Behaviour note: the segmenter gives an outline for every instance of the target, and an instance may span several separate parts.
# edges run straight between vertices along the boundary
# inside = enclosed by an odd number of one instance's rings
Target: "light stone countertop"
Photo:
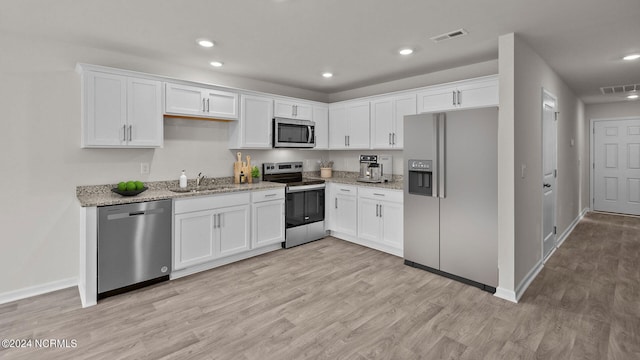
[[[280,188],[284,188],[285,184],[263,181],[251,184],[233,184],[231,177],[223,178],[207,179],[201,187],[207,189],[194,192],[174,192],[170,190],[178,188],[178,181],[164,181],[148,182],[144,185],[149,189],[136,196],[123,196],[110,191],[118,185],[113,184],[89,186],[78,186],[75,191],[81,206],[86,207],[117,205],[158,200],[184,198],[237,192]],[[394,190],[402,190],[404,182],[401,176],[393,175],[393,181],[385,183],[372,183],[360,182],[356,180],[358,173],[352,172],[334,171],[332,178],[321,178],[319,172],[304,172],[304,179],[319,179],[324,180],[328,183],[334,183]],[[190,178],[188,189],[195,189],[194,180]]]
[[[319,172],[308,172],[304,174],[304,177],[310,179],[319,179],[324,180],[328,183],[335,183],[351,185],[386,189],[393,190],[402,190],[404,185],[403,176],[393,175],[393,181],[382,183],[372,183],[356,181],[359,174],[358,172],[332,171],[332,178],[321,178]]]
[[[194,192],[174,192],[169,189],[178,188],[178,181],[150,182],[145,184],[149,189],[138,195],[132,196],[123,196],[110,191],[117,185],[78,186],[76,192],[77,197],[82,207],[107,206],[168,199],[184,198],[237,192],[281,188],[285,188],[284,184],[262,181],[251,184],[234,184],[223,181],[215,181],[213,185],[204,185],[201,187],[207,189]],[[192,189],[196,187],[190,183],[188,189]]]

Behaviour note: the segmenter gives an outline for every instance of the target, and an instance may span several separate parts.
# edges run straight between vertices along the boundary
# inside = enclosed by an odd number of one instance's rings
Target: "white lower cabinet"
[[[188,199],[179,199],[174,201],[174,261],[173,266],[174,270],[178,270],[249,250],[250,246],[250,194],[248,193],[218,195],[197,197]]]
[[[330,192],[329,199],[330,203],[326,204],[329,220],[329,230],[348,236],[357,236],[357,195],[358,187],[356,186],[337,184],[329,184]]]
[[[368,188],[359,190],[358,203],[358,238],[377,243],[384,247],[390,247],[394,249],[403,249],[403,215],[402,192],[395,190],[386,190]]]
[[[403,192],[399,190],[392,190],[367,186],[358,186],[330,183],[328,200],[326,205],[328,221],[328,228],[335,237],[399,256],[403,256]]]
[[[252,228],[251,245],[253,249],[267,245],[275,244],[284,242],[285,238],[285,196],[283,188],[271,190],[257,191],[252,193]]]

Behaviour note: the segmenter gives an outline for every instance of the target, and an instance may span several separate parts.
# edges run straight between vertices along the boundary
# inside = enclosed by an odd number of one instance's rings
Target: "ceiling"
[[[566,82],[585,103],[617,101],[623,97],[600,95],[599,87],[640,83],[640,61],[626,62],[620,58],[630,53],[640,53],[640,3],[636,0],[448,0],[227,0],[55,0],[3,0],[0,15],[0,31],[83,45],[158,59],[171,63],[302,88],[328,94],[493,59],[498,57],[498,36],[513,32],[519,34]],[[470,32],[467,36],[438,43],[432,42],[431,37],[461,28]],[[197,38],[210,38],[217,45],[207,50],[195,44]],[[411,56],[400,56],[398,49],[410,46],[416,50]],[[213,60],[224,62],[223,68],[213,68],[208,63]],[[335,74],[333,78],[325,79],[320,75],[327,70]]]

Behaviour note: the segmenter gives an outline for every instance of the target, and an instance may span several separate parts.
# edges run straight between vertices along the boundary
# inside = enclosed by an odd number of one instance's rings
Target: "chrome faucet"
[[[200,172],[197,177],[196,180],[196,187],[199,187],[204,181],[206,177],[204,174],[203,176],[201,172]]]

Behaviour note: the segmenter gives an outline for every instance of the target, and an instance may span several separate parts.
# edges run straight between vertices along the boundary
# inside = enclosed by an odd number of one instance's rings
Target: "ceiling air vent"
[[[602,87],[600,89],[602,93],[602,94],[606,95],[615,94],[622,94],[636,91],[640,92],[640,84],[632,84],[628,85],[621,85]]]
[[[437,43],[442,41],[451,39],[463,36],[468,34],[468,32],[464,29],[459,29],[450,32],[435,36],[430,39]]]

